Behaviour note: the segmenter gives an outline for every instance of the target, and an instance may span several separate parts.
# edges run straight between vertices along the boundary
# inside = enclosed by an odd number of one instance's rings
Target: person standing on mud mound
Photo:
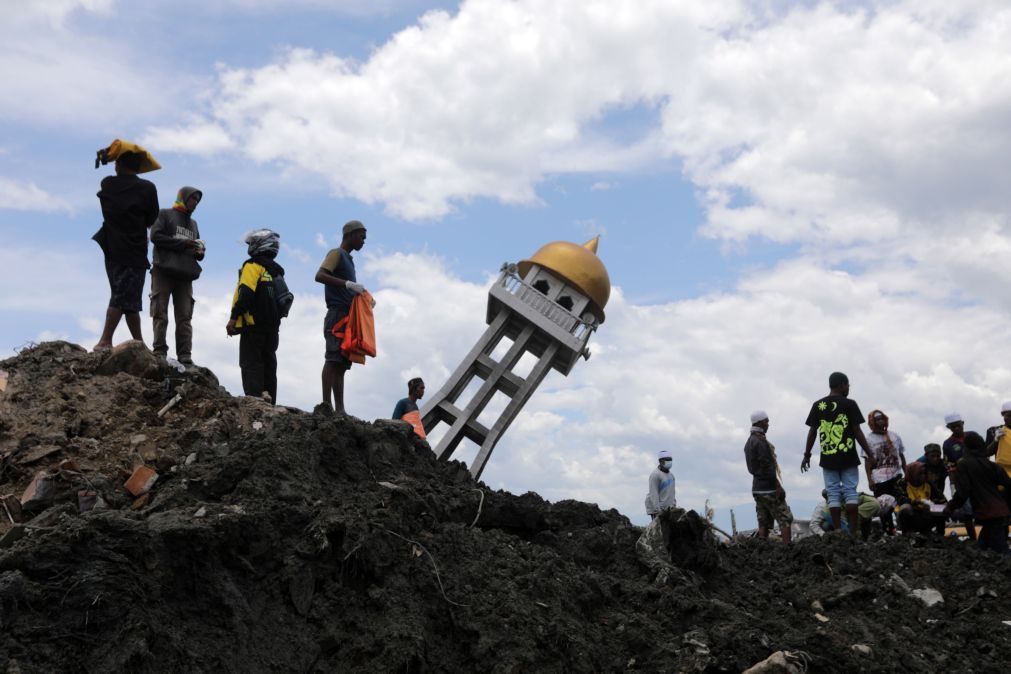
[[[351,366],[351,361],[344,356],[341,349],[341,340],[333,334],[334,326],[347,317],[354,296],[364,292],[366,288],[357,282],[355,266],[351,253],[360,250],[365,244],[367,233],[366,227],[360,221],[352,220],[343,225],[341,247],[328,251],[316,274],[315,281],[324,285],[327,310],[323,327],[325,342],[324,364],[321,377],[323,401],[339,414],[344,414],[344,376]]]
[[[841,504],[845,502],[850,534],[855,536],[858,529],[858,498],[859,468],[860,462],[855,446],[856,441],[867,456],[871,453],[866,439],[860,426],[865,420],[856,402],[849,399],[849,381],[847,376],[840,372],[833,372],[829,378],[830,394],[812,404],[806,423],[809,428],[801,469],[803,473],[809,469],[812,451],[816,437],[819,441],[820,460],[830,513],[836,530],[841,529]]]
[[[672,457],[670,452],[662,449],[658,454],[658,465],[650,475],[648,483],[648,494],[645,502],[646,510],[652,519],[664,510],[676,507],[675,488],[675,478],[671,472],[672,464]]]
[[[124,317],[132,339],[143,341],[140,315],[145,277],[149,264],[147,256],[148,230],[155,222],[159,209],[157,190],[153,183],[139,177],[137,173],[159,167],[147,153],[122,152],[115,160],[116,175],[103,178],[98,194],[103,216],[103,225],[93,238],[101,247],[105,256],[105,266],[111,291],[102,334],[93,348],[95,352],[111,351],[113,334]],[[108,154],[103,158],[101,149],[96,164],[108,162]]]
[[[156,356],[167,358],[168,307],[170,299],[173,303],[175,323],[175,344],[178,361],[185,365],[192,365],[192,317],[194,305],[192,283],[199,277],[202,270],[198,262],[204,258],[204,250],[196,220],[191,217],[202,197],[202,191],[185,185],[178,192],[173,208],[159,211],[158,217],[151,229],[150,237],[153,245],[153,264],[151,272],[151,286],[150,307],[153,324],[153,351]]]
[[[227,335],[240,334],[240,365],[244,395],[260,397],[273,404],[277,398],[277,364],[276,353],[279,343],[279,328],[282,314],[277,301],[278,291],[273,281],[284,276],[284,269],[274,261],[279,251],[279,235],[268,228],[247,233],[245,240],[249,257],[239,271],[239,280],[235,291],[230,318],[226,325]]]
[[[895,497],[899,495],[898,485],[906,465],[903,442],[900,436],[889,429],[889,419],[881,410],[873,410],[868,416],[868,423],[871,433],[866,436],[869,451],[864,453],[866,474],[869,486],[874,496],[889,495]],[[891,535],[895,533],[895,527],[891,513],[884,513],[881,518],[882,524],[887,534]]]
[[[759,528],[758,533],[760,538],[767,539],[775,521],[779,522],[783,543],[790,543],[793,515],[785,499],[785,490],[782,485],[780,472],[774,446],[766,437],[769,426],[769,417],[764,411],[758,410],[751,414],[751,431],[744,448],[747,467],[753,478],[752,493],[756,503],[756,510]]]
[[[407,422],[412,426],[416,434],[423,440],[427,440],[417,403],[423,396],[425,392],[425,384],[421,378],[413,378],[407,383],[408,397],[400,400],[395,407],[391,418]]]
[[[989,460],[987,446],[982,437],[973,431],[965,434],[966,454],[958,463],[957,470],[951,475],[956,489],[955,496],[945,505],[945,514],[950,515],[968,500],[972,503],[974,519],[981,527],[977,540],[977,547],[1004,555],[1010,555],[1008,544],[1008,519],[1011,512],[1011,479],[1006,472]]]
[[[1007,433],[1011,426],[1011,401],[1005,401],[1000,409],[1004,421],[1003,425],[995,426],[988,429],[986,439],[986,449],[989,455],[993,455],[996,462],[1003,469],[1007,475],[1011,477],[1011,433]]]

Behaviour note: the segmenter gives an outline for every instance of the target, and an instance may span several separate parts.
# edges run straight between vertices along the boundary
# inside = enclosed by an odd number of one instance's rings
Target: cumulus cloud
[[[0,177],[0,209],[7,209],[25,211],[54,212],[71,212],[72,208],[66,201],[47,192],[39,187],[33,182],[16,181],[8,178]]]
[[[801,475],[797,469],[806,433],[804,421],[812,401],[827,393],[827,374],[836,369],[849,373],[853,396],[866,412],[875,407],[885,410],[911,453],[946,436],[942,415],[959,409],[973,430],[999,422],[999,405],[1011,389],[1011,370],[999,361],[1011,324],[1007,313],[975,307],[948,308],[919,293],[894,292],[869,278],[826,269],[815,261],[799,259],[748,274],[729,292],[651,306],[630,304],[617,287],[607,308],[608,318],[592,339],[593,357],[576,365],[568,378],[552,371],[497,447],[482,477],[492,487],[518,492],[535,491],[550,499],[579,498],[616,508],[642,523],[646,479],[659,448],[673,451],[680,503],[700,510],[707,498],[725,520],[728,508],[735,507],[742,527],[753,520],[749,477],[741,454],[753,408],[764,408],[771,417],[770,438],[777,446],[790,499],[802,518],[820,490],[818,472]],[[348,373],[346,402],[350,413],[365,419],[388,417],[411,376],[423,376],[434,394],[483,331],[488,284],[462,281],[443,259],[424,253],[357,255],[359,276],[375,292],[379,357]],[[323,303],[321,287],[293,278],[296,303],[282,327],[279,355],[279,402],[310,410],[320,399]],[[235,276],[202,277],[196,284],[195,359],[211,368],[232,393],[241,394],[237,340],[224,334]],[[106,289],[103,277],[83,273],[69,286],[77,295],[43,290],[19,304],[4,303],[4,311],[51,311],[52,325],[93,305],[68,337],[88,346],[95,342]],[[4,265],[32,255],[39,260],[38,251],[12,250]],[[73,269],[65,260],[43,258],[48,268]],[[464,446],[457,457],[472,460],[476,448]],[[972,325],[972,349],[967,349],[963,326]],[[150,340],[150,323],[145,316],[142,329]]]

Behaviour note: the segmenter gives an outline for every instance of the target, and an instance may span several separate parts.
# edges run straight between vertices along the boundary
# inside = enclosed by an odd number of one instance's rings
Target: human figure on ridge
[[[981,549],[990,550],[1003,555],[1009,555],[1008,540],[1009,494],[1011,494],[1011,479],[1006,472],[989,460],[987,446],[982,437],[973,431],[965,434],[966,453],[958,463],[956,472],[952,476],[956,489],[955,496],[945,505],[945,513],[949,515],[960,507],[967,499],[971,500],[975,521],[982,526],[976,543]]]
[[[202,270],[198,262],[204,258],[204,250],[196,220],[191,217],[202,198],[202,191],[185,185],[178,192],[173,208],[160,210],[157,219],[151,229],[150,236],[153,247],[153,264],[151,272],[151,289],[150,306],[153,323],[153,353],[163,358],[167,357],[168,304],[172,300],[175,320],[175,347],[178,361],[186,365],[192,364],[192,332],[193,296],[192,283],[199,277]]]
[[[113,335],[123,317],[133,339],[143,341],[140,315],[146,270],[150,267],[147,256],[148,230],[158,217],[159,207],[156,187],[153,183],[138,177],[138,173],[156,170],[160,167],[147,151],[136,145],[116,140],[108,148],[98,151],[96,167],[114,159],[116,175],[103,178],[98,194],[103,216],[103,224],[92,238],[101,246],[105,257],[105,267],[110,287],[110,298],[101,335],[92,350],[98,352],[109,351],[112,347]]]
[[[346,358],[341,349],[341,341],[334,333],[334,327],[348,316],[354,296],[364,292],[365,288],[356,281],[356,269],[351,253],[364,247],[367,235],[366,227],[360,221],[352,220],[343,225],[342,241],[339,247],[328,252],[315,276],[315,281],[324,285],[327,311],[324,321],[325,352],[323,369],[321,374],[323,401],[339,414],[344,414],[344,377],[352,362]]]
[[[763,540],[768,537],[774,521],[779,522],[783,543],[791,543],[793,515],[786,501],[779,468],[774,446],[766,437],[770,422],[767,414],[760,410],[752,413],[750,418],[752,425],[744,450],[748,470],[753,475],[752,493],[756,503],[756,511],[759,527],[758,534]]]
[[[675,488],[675,479],[672,471],[672,457],[670,452],[662,449],[658,454],[658,465],[651,473],[648,480],[648,492],[645,503],[647,513],[653,519],[663,510],[676,507]]]
[[[994,457],[995,462],[1011,477],[1011,433],[1006,432],[1011,428],[1011,401],[1005,401],[1001,408],[1001,412],[1004,424],[988,428],[986,439],[986,452]]]
[[[840,372],[833,372],[829,378],[830,394],[813,403],[806,422],[809,428],[801,469],[803,473],[809,469],[812,449],[817,438],[819,442],[820,460],[830,513],[835,530],[841,529],[841,504],[845,502],[850,534],[855,536],[858,528],[858,508],[859,458],[855,448],[855,441],[860,444],[866,455],[870,453],[867,441],[860,427],[864,418],[856,402],[849,399],[849,381],[847,376]]]
[[[889,419],[882,411],[875,409],[869,414],[867,419],[870,432],[866,437],[869,451],[864,452],[866,473],[869,487],[875,497],[887,494],[897,498],[899,494],[898,483],[902,476],[906,463],[902,438],[889,429]],[[881,522],[887,534],[894,534],[895,528],[891,512],[882,512]]]
[[[282,315],[278,302],[278,294],[275,279],[283,277],[284,269],[274,261],[279,251],[279,235],[268,228],[250,232],[245,238],[249,258],[243,263],[234,295],[230,318],[226,325],[227,335],[240,334],[239,358],[244,393],[249,396],[262,397],[269,402],[277,403],[277,362],[276,353],[279,343],[279,328]]]
[[[407,384],[408,396],[397,402],[392,415],[392,419],[405,421],[411,425],[416,433],[421,439],[426,440],[427,438],[422,422],[417,402],[425,395],[425,382],[419,377],[411,379]]]

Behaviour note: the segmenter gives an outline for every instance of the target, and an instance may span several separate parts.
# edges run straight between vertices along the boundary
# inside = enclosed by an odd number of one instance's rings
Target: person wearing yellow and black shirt
[[[1004,421],[1002,425],[992,427],[986,431],[986,448],[988,455],[993,455],[996,463],[1004,470],[1007,475],[1011,477],[1011,435],[1008,431],[1011,427],[1011,401],[1005,401],[1000,409]]]
[[[279,234],[268,229],[260,229],[246,235],[249,258],[243,264],[234,296],[230,319],[225,327],[228,335],[240,334],[240,365],[244,394],[251,396],[262,397],[270,402],[277,401],[276,353],[279,342],[279,328],[281,316],[278,308],[274,279],[284,275],[284,269],[274,261],[279,251]]]

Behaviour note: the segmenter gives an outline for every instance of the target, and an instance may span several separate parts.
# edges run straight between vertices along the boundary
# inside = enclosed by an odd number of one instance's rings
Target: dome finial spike
[[[598,246],[600,235],[598,234],[590,240],[583,244],[583,247],[595,254],[597,254]]]

